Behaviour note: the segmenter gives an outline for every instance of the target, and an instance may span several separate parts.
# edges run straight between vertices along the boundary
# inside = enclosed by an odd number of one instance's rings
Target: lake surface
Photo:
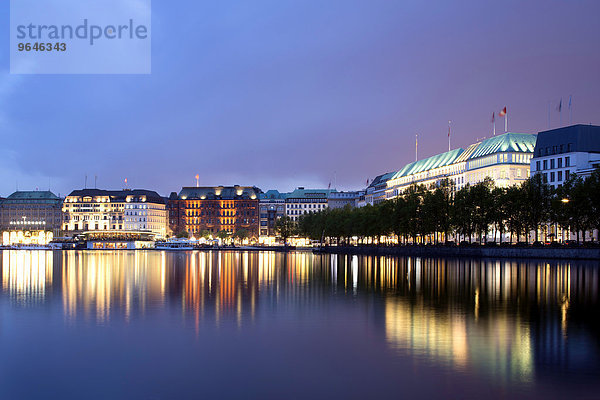
[[[47,398],[84,398],[88,399],[339,398],[600,398],[600,278],[598,262],[523,260],[476,260],[314,255],[310,253],[235,252],[81,251],[2,251],[1,258],[0,323],[0,399]]]

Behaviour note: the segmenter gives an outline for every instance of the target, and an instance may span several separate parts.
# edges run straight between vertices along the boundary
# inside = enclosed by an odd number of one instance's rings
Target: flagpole
[[[450,127],[451,121],[448,121],[448,150],[450,153],[451,149],[451,141],[450,143],[451,137],[451,129]]]
[[[573,124],[572,119],[572,96],[570,96],[569,99],[569,125],[571,125]]]
[[[505,116],[505,133],[507,133],[508,129],[507,130],[508,122],[508,113],[506,113]]]
[[[415,162],[418,161],[418,134],[415,134]]]

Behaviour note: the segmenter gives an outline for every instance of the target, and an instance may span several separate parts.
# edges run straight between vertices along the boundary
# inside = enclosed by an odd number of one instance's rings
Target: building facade
[[[357,200],[360,198],[361,194],[365,194],[361,191],[342,191],[338,192],[333,190],[329,195],[328,200],[328,208],[333,209],[338,209],[343,208],[348,206],[352,208],[356,207]]]
[[[285,201],[289,193],[281,193],[276,190],[268,190],[268,191],[259,195],[259,209],[260,235],[261,237],[274,236],[276,235],[275,225],[278,219],[286,215],[285,212],[286,208]]]
[[[306,189],[303,187],[299,187],[288,195],[285,200],[285,214],[294,221],[298,221],[301,216],[307,213],[323,211],[328,208],[328,202],[330,195],[336,191],[333,189]]]
[[[62,200],[50,191],[18,191],[5,198],[0,201],[0,228],[3,233],[3,244],[22,244],[29,239],[29,243],[34,237],[35,244],[47,244],[53,236],[59,236],[61,227],[61,208]]]
[[[168,201],[170,228],[175,234],[186,231],[188,235],[197,237],[205,232],[213,235],[220,231],[224,231],[233,234],[243,229],[247,231],[250,237],[259,237],[259,197],[261,190],[255,187],[246,187],[235,186],[197,187],[185,187],[176,195],[172,193]]]
[[[555,188],[560,187],[572,173],[585,178],[589,176],[596,168],[600,168],[600,126],[584,125],[574,125],[538,133],[538,138],[531,164],[531,174],[541,173],[544,181]]]
[[[94,231],[117,232],[148,232],[159,238],[165,237],[167,225],[167,214],[165,201],[157,192],[139,189],[114,191],[97,189],[74,190],[65,199],[63,206],[63,231],[69,236],[81,233]]]
[[[394,199],[413,184],[421,184],[428,186],[435,185],[446,179],[450,181],[454,190],[459,190],[468,184],[473,185],[490,177],[498,187],[506,187],[520,183],[529,178],[529,165],[534,151],[537,135],[516,133],[506,133],[472,144],[465,149],[459,148],[408,164],[398,171],[380,175],[375,178],[366,190],[362,204],[377,204],[389,199]]]

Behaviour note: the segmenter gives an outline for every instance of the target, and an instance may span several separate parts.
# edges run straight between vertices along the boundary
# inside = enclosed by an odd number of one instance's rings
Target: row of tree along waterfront
[[[288,218],[283,218],[276,223],[279,234],[284,240],[294,235],[330,244],[380,244],[411,243],[416,244],[454,242],[503,242],[503,236],[508,236],[510,243],[548,241],[558,240],[557,233],[561,228],[563,241],[569,239],[569,233],[576,235],[577,243],[593,236],[594,229],[600,231],[600,170],[596,170],[587,180],[572,174],[561,187],[554,189],[542,181],[542,175],[536,174],[520,185],[504,188],[496,187],[491,178],[472,186],[468,185],[457,191],[453,191],[450,181],[446,180],[431,188],[420,185],[413,185],[398,197],[373,206],[358,208],[332,209],[321,212],[306,214],[296,224]]]

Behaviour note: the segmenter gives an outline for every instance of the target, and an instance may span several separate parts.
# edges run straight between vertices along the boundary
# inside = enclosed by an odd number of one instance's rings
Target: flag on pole
[[[561,98],[557,107],[557,111],[560,113],[562,110],[562,98]]]
[[[369,184],[369,179],[367,179],[366,181],[366,185],[368,188]]]
[[[505,121],[505,134],[507,131],[508,126],[507,119],[507,108],[506,106],[499,112],[499,116],[504,117]]]
[[[491,122],[494,123],[495,123],[495,112],[493,112],[492,115]]]

